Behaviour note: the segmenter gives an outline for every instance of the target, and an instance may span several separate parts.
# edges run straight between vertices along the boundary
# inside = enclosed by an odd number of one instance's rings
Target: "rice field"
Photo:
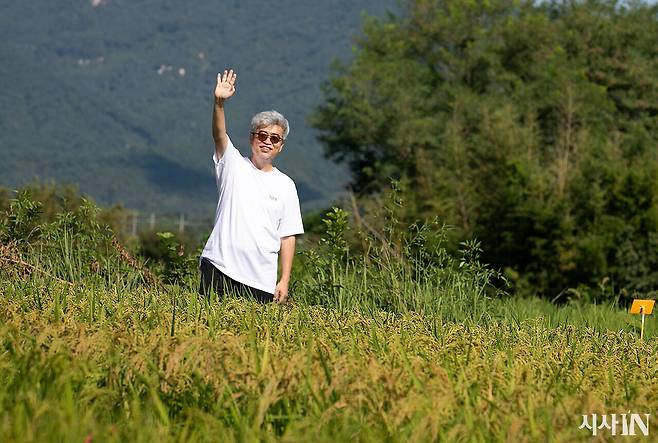
[[[123,281],[111,285],[86,282],[72,284],[34,275],[24,279],[5,279],[0,286],[0,340],[0,440],[5,442],[84,441],[374,441],[591,441],[591,432],[579,428],[583,414],[624,412],[653,413],[658,400],[658,369],[655,320],[648,319],[644,342],[638,342],[637,321],[619,309],[603,306],[568,306],[560,309],[539,301],[489,300],[487,317],[446,320],[440,314],[396,313],[354,308],[346,309],[298,303],[263,306],[243,299],[205,300],[183,286],[154,289]],[[612,437],[599,434],[599,442]]]
[[[409,229],[410,238],[397,237],[405,247],[395,250],[395,241],[351,258],[340,232],[328,230],[326,240],[297,260],[289,305],[260,305],[242,298],[210,299],[197,296],[194,268],[172,248],[174,267],[164,273],[179,280],[164,283],[117,243],[112,234],[94,222],[93,208],[86,204],[47,223],[35,223],[39,205],[19,197],[0,224],[0,442],[241,442],[264,441],[303,442],[435,442],[547,442],[610,441],[612,430],[598,427],[596,436],[583,426],[583,415],[654,414],[658,399],[658,328],[653,317],[647,319],[644,342],[639,340],[639,319],[615,304],[594,304],[575,301],[559,307],[536,298],[524,299],[497,292],[490,283],[496,274],[477,261],[476,244],[469,246],[461,259],[452,259],[443,248],[427,246],[425,228]],[[654,440],[650,421],[647,435],[626,436],[623,441]],[[344,225],[345,217],[335,210],[331,230]]]

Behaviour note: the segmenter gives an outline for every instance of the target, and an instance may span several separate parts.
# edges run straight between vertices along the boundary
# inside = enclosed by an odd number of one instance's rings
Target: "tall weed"
[[[342,209],[334,207],[324,217],[325,234],[316,247],[304,252],[294,288],[294,299],[306,304],[318,304],[343,310],[359,309],[369,311],[385,310],[397,313],[412,311],[442,315],[450,319],[481,319],[487,316],[484,304],[488,297],[501,295],[501,291],[494,286],[494,280],[502,278],[498,273],[479,261],[481,250],[476,241],[462,243],[457,258],[448,252],[446,244],[450,228],[436,219],[404,226],[398,219],[397,212],[404,204],[395,184],[389,200],[383,209],[385,222],[383,232],[369,231],[356,233],[363,250],[356,254],[351,251],[347,237],[349,213]]]

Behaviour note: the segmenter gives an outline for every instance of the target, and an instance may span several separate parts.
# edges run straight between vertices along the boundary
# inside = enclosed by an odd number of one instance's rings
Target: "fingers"
[[[232,69],[228,70],[224,70],[223,73],[218,73],[217,76],[217,82],[220,83],[228,83],[232,86],[234,85],[237,78],[237,74]]]
[[[230,86],[234,86],[237,76],[237,75],[232,69],[227,72],[225,69],[224,74],[224,81],[228,83],[229,83]]]
[[[274,297],[273,296],[274,301],[280,304],[285,303],[287,300],[287,294],[284,293],[281,289],[277,287],[275,290]]]

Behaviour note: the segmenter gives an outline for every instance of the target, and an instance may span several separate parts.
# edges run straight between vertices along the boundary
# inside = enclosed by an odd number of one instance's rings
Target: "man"
[[[274,159],[281,153],[289,132],[289,122],[276,111],[261,112],[252,118],[250,135],[251,157],[242,157],[227,135],[225,119],[225,102],[234,94],[237,75],[232,69],[217,75],[212,127],[215,149],[214,155],[215,175],[219,196],[213,230],[202,253],[200,264],[201,279],[200,292],[207,295],[212,289],[222,297],[225,289],[247,294],[262,302],[276,301],[284,304],[287,300],[295,246],[295,235],[304,233],[296,187],[292,180],[273,166]],[[277,259],[280,254],[281,274],[277,283]]]

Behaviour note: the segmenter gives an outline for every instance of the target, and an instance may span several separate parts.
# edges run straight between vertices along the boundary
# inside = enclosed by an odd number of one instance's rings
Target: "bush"
[[[16,273],[37,273],[69,283],[79,282],[85,279],[110,281],[117,278],[134,281],[147,279],[152,280],[151,276],[143,271],[142,267],[118,241],[110,227],[99,220],[99,209],[90,201],[81,196],[71,208],[52,214],[44,214],[45,203],[33,200],[30,190],[22,190],[10,203],[9,207],[0,218],[0,243],[3,247],[1,256],[3,272]]]

